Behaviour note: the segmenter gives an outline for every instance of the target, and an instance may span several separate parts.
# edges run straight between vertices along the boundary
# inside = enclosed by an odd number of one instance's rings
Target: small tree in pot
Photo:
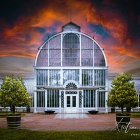
[[[6,76],[3,80],[3,82],[1,86],[0,95],[0,102],[1,106],[5,107],[9,106],[12,113],[15,113],[15,107],[18,106],[18,107],[23,106],[29,106],[30,102],[30,98],[28,92],[27,94],[27,90],[22,80],[24,80],[19,76],[15,77],[12,75],[10,76]]]
[[[118,125],[119,123],[119,128],[122,125],[128,125],[130,121],[130,114],[123,114],[123,110],[125,106],[128,111],[129,109],[130,111],[131,107],[136,107],[138,102],[138,100],[135,88],[134,87],[134,82],[130,82],[132,81],[132,79],[131,75],[130,75],[126,73],[121,73],[120,75],[116,76],[116,77],[112,82],[111,89],[109,93],[108,102],[108,106],[116,107],[120,107],[121,109],[122,114],[116,114],[116,120]]]
[[[120,75],[116,76],[116,77],[112,82],[111,89],[109,93],[108,102],[108,106],[112,106],[113,107],[117,106],[121,108],[122,114],[123,112],[124,107],[126,107],[126,109],[130,109],[132,107],[136,107],[138,103],[138,100],[135,88],[134,87],[134,82],[130,82],[133,80],[131,75],[130,75],[126,73],[121,73]]]

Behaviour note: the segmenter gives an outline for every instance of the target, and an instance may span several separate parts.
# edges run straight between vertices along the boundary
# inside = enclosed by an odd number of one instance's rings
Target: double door
[[[73,92],[72,91],[70,92],[65,92],[65,113],[77,113],[78,107],[78,98],[77,91]]]

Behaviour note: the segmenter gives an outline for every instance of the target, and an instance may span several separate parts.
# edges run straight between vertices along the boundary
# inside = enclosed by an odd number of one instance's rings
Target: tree
[[[30,102],[30,98],[28,92],[27,94],[27,90],[23,82],[21,77],[19,76],[15,77],[12,75],[10,76],[6,76],[3,80],[3,82],[1,86],[0,93],[0,105],[4,107],[9,106],[10,106],[11,111],[14,113],[15,113],[15,107],[18,106],[29,106]]]
[[[128,109],[132,107],[136,107],[138,103],[138,100],[135,88],[134,87],[134,82],[132,82],[132,76],[126,73],[121,73],[120,75],[116,76],[116,78],[112,81],[111,90],[109,92],[108,102],[108,106],[112,106],[113,107],[117,106],[121,108],[122,114],[123,112],[123,108],[126,107]]]

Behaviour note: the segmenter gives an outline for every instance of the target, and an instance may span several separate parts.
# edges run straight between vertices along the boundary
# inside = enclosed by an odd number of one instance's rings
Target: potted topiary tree
[[[115,107],[120,107],[121,109],[121,114],[116,114],[116,121],[130,121],[130,114],[128,114],[124,113],[124,109],[125,107],[128,112],[128,110],[130,111],[132,107],[136,107],[138,103],[138,100],[135,88],[134,87],[134,82],[132,82],[132,76],[126,73],[121,73],[120,75],[116,76],[116,78],[112,81],[111,90],[109,92],[108,102],[108,106]]]
[[[13,75],[7,76],[3,79],[3,82],[1,86],[0,93],[0,102],[1,106],[5,107],[9,106],[12,113],[13,114],[7,115],[7,120],[8,128],[18,128],[20,125],[21,115],[19,114],[15,114],[15,107],[18,106],[18,107],[23,106],[29,106],[30,102],[30,98],[28,92],[27,94],[27,90],[22,80],[24,80],[19,76],[15,77]]]

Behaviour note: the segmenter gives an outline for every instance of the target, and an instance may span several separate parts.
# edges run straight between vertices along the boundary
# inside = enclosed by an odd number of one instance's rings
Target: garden
[[[16,106],[24,106],[28,109],[30,106],[30,98],[25,87],[21,77],[7,76],[3,81],[0,92],[0,103],[2,107],[10,106],[11,112],[5,111],[0,111],[0,139],[4,140],[11,139],[15,140],[16,139],[75,139],[140,139],[140,112],[131,112],[132,108],[137,107],[137,100],[136,91],[134,87],[134,83],[130,81],[132,81],[132,77],[125,73],[119,75],[113,80],[110,92],[109,93],[108,105],[115,108],[116,106],[120,108],[122,112],[103,114],[98,112],[94,114],[88,114],[89,119],[54,119],[55,114],[49,115],[44,113],[40,114],[29,113],[21,112],[16,112]],[[127,110],[124,113],[124,107]],[[5,126],[8,124],[9,129]],[[126,126],[128,127],[126,131]],[[119,118],[119,121],[116,120]],[[131,122],[130,120],[131,117]],[[7,122],[6,121],[7,118]]]

